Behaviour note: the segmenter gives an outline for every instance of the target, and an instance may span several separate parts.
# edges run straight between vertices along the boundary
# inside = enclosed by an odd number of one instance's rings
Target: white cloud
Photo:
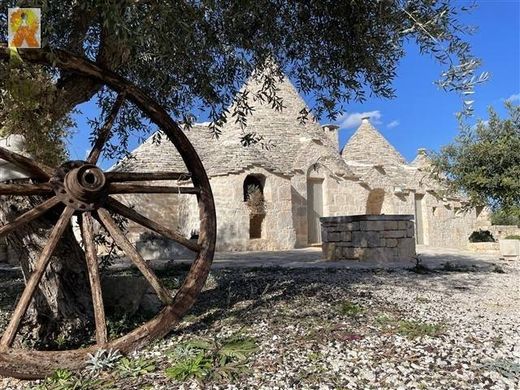
[[[387,128],[394,128],[398,126],[399,126],[400,122],[398,120],[394,120],[389,123],[388,122]]]
[[[512,95],[506,99],[504,100],[507,101],[512,102],[516,101],[520,101],[520,93],[517,93]]]
[[[379,110],[373,110],[375,111],[363,112],[343,113],[338,119],[340,128],[350,128],[359,126],[361,122],[361,119],[365,117],[369,117],[371,122],[376,125],[381,124],[381,120],[382,115]]]

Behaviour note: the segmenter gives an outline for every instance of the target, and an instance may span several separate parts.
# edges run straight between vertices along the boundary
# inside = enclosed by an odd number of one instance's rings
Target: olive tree
[[[513,219],[520,217],[520,106],[515,105],[511,102],[506,102],[505,106],[509,116],[502,120],[493,108],[489,108],[489,120],[479,120],[475,126],[470,126],[461,122],[460,133],[453,143],[443,147],[433,160],[436,173],[446,182],[452,191],[461,192],[468,196],[470,206],[487,205],[497,212],[511,215]]]

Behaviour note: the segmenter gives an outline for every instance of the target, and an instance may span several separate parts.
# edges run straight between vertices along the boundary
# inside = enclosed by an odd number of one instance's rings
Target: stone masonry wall
[[[322,226],[322,242],[323,258],[327,260],[374,260],[378,261],[411,260],[415,255],[415,245],[413,215],[357,215],[352,216],[324,217],[320,219]]]

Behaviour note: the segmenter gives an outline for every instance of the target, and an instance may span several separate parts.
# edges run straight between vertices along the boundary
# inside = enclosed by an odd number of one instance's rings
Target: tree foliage
[[[369,94],[389,98],[394,96],[392,84],[399,61],[404,55],[404,44],[408,41],[416,42],[422,53],[431,55],[446,67],[438,82],[442,88],[470,96],[475,84],[485,79],[486,75],[475,75],[480,61],[473,57],[464,36],[472,30],[459,22],[460,14],[469,8],[449,0],[307,1],[261,0],[250,1],[202,0],[169,1],[163,0],[90,0],[74,1],[58,0],[22,1],[0,0],[1,10],[11,6],[41,6],[43,45],[62,48],[84,56],[127,77],[164,105],[176,119],[190,124],[201,108],[208,111],[212,121],[211,128],[218,135],[221,125],[231,118],[245,125],[247,116],[252,112],[251,101],[261,101],[281,110],[283,103],[277,96],[276,82],[284,71],[303,93],[313,92],[316,104],[312,109],[316,118],[326,115],[333,118],[342,110],[343,104],[353,101],[363,101]],[[114,96],[91,81],[76,75],[63,73],[55,75],[56,87],[63,95],[61,107],[69,110],[97,94],[102,108]],[[256,68],[261,88],[250,93],[241,92],[240,87]],[[111,150],[117,152],[131,126],[125,126],[119,134],[120,138]],[[6,41],[6,20],[0,16],[0,41]],[[126,106],[126,118],[140,119],[134,107]],[[254,142],[255,138],[244,132],[244,143]],[[226,111],[234,100],[234,113]],[[280,68],[268,67],[273,60]],[[302,112],[303,121],[307,118],[308,112]],[[469,110],[472,104],[466,103],[464,107]]]
[[[489,108],[489,121],[481,120],[473,127],[462,123],[460,133],[453,143],[442,148],[441,152],[434,157],[434,164],[437,172],[442,174],[452,190],[461,191],[468,196],[472,205],[487,205],[506,214],[520,215],[520,106],[514,105],[510,102],[505,102],[509,118],[501,119],[493,108]]]

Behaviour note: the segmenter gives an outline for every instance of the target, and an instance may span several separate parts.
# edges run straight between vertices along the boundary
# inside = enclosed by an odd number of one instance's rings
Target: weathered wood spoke
[[[34,270],[27,281],[26,286],[19,300],[8,325],[0,341],[0,348],[11,347],[23,317],[25,314],[38,285],[46,269],[59,240],[67,226],[74,212],[74,208],[66,207],[52,231],[48,241],[41,254],[37,262]]]
[[[96,164],[101,154],[103,148],[109,138],[111,129],[115,120],[124,101],[127,94],[123,92],[118,95],[114,104],[102,128],[98,131],[98,136],[95,141],[92,149],[87,159],[88,162],[92,164]]]
[[[44,164],[37,162],[30,158],[24,156],[15,152],[9,150],[3,147],[0,147],[0,158],[9,162],[15,165],[19,168],[26,172],[30,177],[37,178],[41,180],[48,180],[54,173],[54,169]]]
[[[189,249],[196,252],[199,252],[201,248],[198,244],[189,240],[170,229],[148,218],[131,208],[111,197],[109,197],[106,202],[106,206],[113,211],[165,237],[175,241]]]
[[[61,201],[56,197],[52,197],[39,205],[24,213],[9,223],[5,225],[0,227],[0,238],[8,234],[12,231],[25,224],[39,217],[58,204]]]
[[[125,236],[123,232],[119,229],[116,223],[105,208],[99,208],[97,213],[103,225],[112,237],[117,245],[121,248],[143,275],[147,280],[155,291],[159,298],[164,304],[169,305],[173,304],[173,298],[168,290],[157,277],[152,269],[146,261],[142,257],[135,248]]]
[[[118,183],[111,183],[108,187],[108,192],[111,194],[120,194],[143,193],[161,193],[184,194],[199,194],[201,189],[194,187],[161,186],[136,184]]]
[[[38,183],[30,184],[32,183],[8,184],[0,183],[0,195],[44,195],[48,194],[52,192],[52,186],[48,183]]]
[[[118,182],[141,181],[171,180],[187,180],[191,178],[191,174],[186,172],[187,173],[171,172],[106,172],[105,176],[108,182]]]
[[[95,320],[96,328],[96,341],[98,345],[106,344],[108,340],[105,314],[102,293],[100,276],[98,264],[97,250],[94,241],[94,236],[91,212],[85,212],[81,218],[81,229],[86,258],[88,272],[91,289]]]

